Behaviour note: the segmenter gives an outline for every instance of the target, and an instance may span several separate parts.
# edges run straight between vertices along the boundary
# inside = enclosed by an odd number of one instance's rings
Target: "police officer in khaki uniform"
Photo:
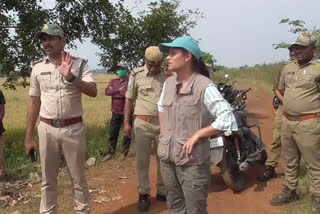
[[[316,43],[315,37],[308,33],[302,33],[290,46],[295,49],[296,60],[290,63],[284,67],[280,80],[279,86],[279,90],[284,91],[283,108],[283,115],[281,131],[281,140],[283,148],[285,161],[285,185],[283,191],[275,198],[271,201],[271,205],[278,206],[289,203],[298,199],[296,192],[298,184],[300,160],[302,155],[307,168],[310,182],[310,191],[313,203],[312,208],[314,214],[320,213],[320,120],[320,90],[319,86],[320,76],[320,60],[315,59]]]
[[[157,104],[162,90],[165,77],[161,71],[161,66],[163,55],[157,46],[149,46],[145,52],[145,66],[135,69],[132,77],[130,78],[126,95],[126,100],[124,118],[124,132],[126,136],[131,137],[131,119],[133,114],[134,118],[133,127],[135,133],[136,155],[137,172],[139,185],[138,189],[139,195],[139,200],[138,209],[142,212],[147,212],[150,205],[150,187],[149,170],[151,150],[151,145],[153,141],[158,146],[160,130],[158,116]],[[165,188],[161,176],[159,168],[159,160],[157,156],[157,192],[156,199],[160,201],[166,201],[165,193]]]
[[[270,150],[268,154],[268,158],[265,164],[265,170],[263,174],[263,175],[258,177],[257,180],[263,182],[269,181],[271,179],[276,177],[275,168],[278,163],[281,153],[281,123],[283,115],[283,109],[282,105],[283,101],[283,92],[280,91],[278,86],[279,86],[280,77],[283,69],[285,65],[289,64],[291,61],[295,60],[295,53],[293,48],[289,46],[289,55],[290,59],[291,60],[286,63],[280,68],[279,72],[277,72],[273,89],[275,96],[279,103],[279,105],[277,109],[276,108],[275,116],[273,134],[273,140],[270,146]]]
[[[66,44],[66,39],[63,31],[58,25],[50,24],[45,24],[41,31],[36,34],[36,38],[40,40],[43,49],[47,57],[35,63],[32,70],[29,95],[30,95],[27,118],[27,128],[25,142],[25,147],[28,154],[30,154],[32,150],[38,148],[33,136],[34,128],[38,117],[40,114],[40,122],[38,126],[39,146],[40,160],[42,175],[41,198],[40,213],[57,213],[57,178],[61,156],[63,155],[69,170],[73,187],[73,194],[75,205],[75,209],[77,213],[90,213],[88,187],[84,173],[84,166],[86,150],[86,138],[85,125],[82,117],[83,113],[81,99],[82,93],[92,97],[97,96],[97,89],[93,75],[88,66],[86,61],[79,58],[71,57],[70,53],[64,52],[64,48]]]

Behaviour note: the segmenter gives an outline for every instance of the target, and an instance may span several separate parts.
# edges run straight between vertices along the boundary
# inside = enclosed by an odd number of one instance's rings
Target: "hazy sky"
[[[279,24],[280,20],[284,18],[297,19],[304,20],[309,28],[315,27],[320,28],[320,1],[318,0],[231,0],[183,0],[181,4],[181,9],[194,9],[198,8],[204,14],[204,18],[200,19],[196,28],[192,29],[190,32],[195,39],[200,39],[200,48],[204,51],[212,53],[217,60],[217,64],[231,67],[235,67],[247,64],[248,65],[275,62],[288,59],[288,54],[287,50],[278,49],[274,50],[272,44],[278,43],[282,41],[289,42],[295,39],[298,35],[288,32],[290,28],[284,24]],[[78,50],[70,52],[74,54],[88,59],[90,67],[97,68],[99,63],[99,57],[95,54],[101,50],[92,44],[88,41],[78,45]],[[140,5],[135,3],[135,0],[125,0],[126,5],[130,8],[134,7],[135,11],[144,9],[146,4],[151,1],[142,0]],[[55,0],[46,0],[48,7]]]

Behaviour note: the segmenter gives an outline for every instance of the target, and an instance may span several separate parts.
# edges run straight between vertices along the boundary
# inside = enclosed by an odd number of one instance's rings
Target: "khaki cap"
[[[145,58],[150,61],[155,62],[157,63],[162,61],[163,57],[163,53],[160,50],[158,46],[152,46],[148,47],[145,51]]]
[[[121,67],[125,69],[128,69],[128,65],[124,62],[122,61],[118,63],[116,67]]]
[[[311,45],[316,43],[316,39],[315,38],[312,34],[308,33],[302,33],[297,39],[290,44],[289,48],[294,45],[307,46]]]
[[[58,36],[62,38],[65,38],[64,33],[60,26],[59,26],[55,24],[45,24],[40,32],[37,32],[35,36],[36,39],[39,39],[42,34],[46,34],[54,36]]]

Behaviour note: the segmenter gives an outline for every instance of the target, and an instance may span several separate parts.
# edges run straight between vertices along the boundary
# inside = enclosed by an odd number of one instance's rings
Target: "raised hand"
[[[72,77],[71,69],[72,65],[72,62],[73,64],[71,56],[69,52],[66,52],[62,51],[61,53],[62,57],[62,61],[60,65],[59,64],[58,69],[61,75],[65,77],[67,79],[73,78]]]

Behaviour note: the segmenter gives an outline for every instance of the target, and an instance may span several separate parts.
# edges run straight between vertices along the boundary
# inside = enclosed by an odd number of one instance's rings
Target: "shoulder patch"
[[[72,56],[72,59],[75,60],[84,60],[87,64],[88,60],[80,57]]]
[[[43,62],[44,59],[42,58],[40,59],[38,59],[32,62],[31,65],[33,67],[37,64],[41,62]]]
[[[289,64],[293,61],[288,60],[290,61],[283,62],[282,64],[285,65]]]
[[[140,72],[144,71],[144,67],[140,67],[133,70],[133,75],[135,75]]]

